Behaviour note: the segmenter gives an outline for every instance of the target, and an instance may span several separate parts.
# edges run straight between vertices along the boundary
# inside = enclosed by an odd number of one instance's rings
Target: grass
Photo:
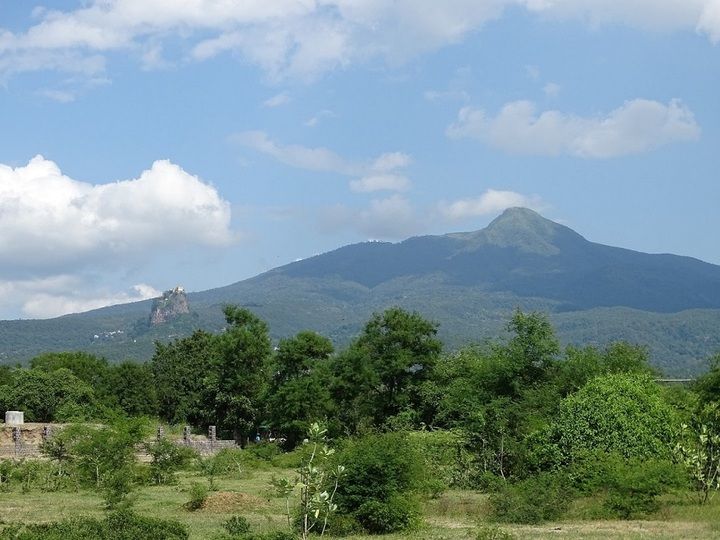
[[[193,512],[186,510],[183,505],[189,499],[188,490],[191,483],[207,481],[196,473],[186,472],[179,476],[177,485],[168,486],[145,486],[136,491],[134,507],[137,513],[181,521],[188,526],[192,539],[211,539],[221,534],[223,521],[234,515],[241,515],[247,518],[254,530],[265,531],[287,527],[283,500],[275,497],[270,487],[271,476],[293,476],[292,469],[266,468],[224,475],[216,478],[217,490],[211,492],[204,508]],[[571,510],[567,521],[536,526],[502,525],[501,529],[510,533],[517,539],[602,539],[606,538],[629,539],[650,539],[720,538],[720,496],[704,507],[694,504],[686,497],[676,495],[667,499],[658,513],[645,521],[593,520],[584,519],[593,501],[578,501]],[[420,530],[409,534],[384,536],[385,540],[395,540],[411,538],[433,540],[467,540],[476,538],[478,529],[488,519],[489,507],[486,495],[471,491],[452,490],[424,503],[425,526]],[[36,491],[24,493],[18,491],[0,492],[0,524],[14,522],[48,522],[79,515],[100,517],[104,512],[101,499],[91,491],[82,490],[74,493],[61,492],[47,493]],[[366,540],[369,536],[350,536],[348,540]]]

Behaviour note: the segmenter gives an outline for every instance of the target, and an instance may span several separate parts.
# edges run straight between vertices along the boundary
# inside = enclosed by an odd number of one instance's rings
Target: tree
[[[188,422],[194,425],[210,424],[209,417],[214,410],[214,404],[208,405],[210,391],[208,387],[217,379],[212,375],[217,368],[217,337],[202,330],[197,330],[189,337],[177,340],[169,344],[155,343],[156,350],[149,364],[154,378],[158,404],[158,414],[164,420],[172,424]]]
[[[219,426],[223,429],[230,431],[238,442],[244,441],[257,424],[261,397],[265,389],[267,364],[271,355],[271,346],[267,324],[249,310],[235,306],[225,306],[224,312],[228,327],[225,332],[218,337],[218,366],[215,384],[214,414]]]
[[[711,403],[713,402],[720,403],[720,352],[710,359],[710,370],[702,376],[698,378],[693,387],[699,396],[702,403]]]
[[[34,358],[30,362],[31,369],[35,369],[47,372],[51,372],[60,369],[68,369],[78,378],[92,387],[97,392],[104,382],[108,367],[108,361],[104,358],[99,358],[91,354],[80,351],[74,352],[56,352],[44,353]]]
[[[33,422],[49,422],[66,419],[66,417],[78,414],[82,416],[91,416],[95,411],[95,396],[92,388],[73,374],[70,370],[63,368],[51,372],[47,372],[34,369],[19,369],[14,372],[12,385],[0,387],[0,405],[6,410],[24,410],[26,420]]]
[[[274,358],[271,377],[266,400],[272,427],[285,437],[287,447],[292,448],[309,429],[312,423],[326,419],[332,414],[333,406],[327,383],[329,379],[328,360],[334,349],[330,340],[314,332],[304,331],[289,339],[284,339],[279,342]]]
[[[556,458],[565,464],[571,463],[579,457],[590,452],[617,453],[626,459],[663,458],[669,457],[673,441],[673,434],[676,430],[676,417],[671,407],[663,401],[660,387],[648,375],[628,374],[616,374],[596,377],[576,393],[563,400],[556,418],[549,428],[549,444],[555,448]]]
[[[129,361],[125,361],[118,365],[109,367],[106,378],[106,392],[110,397],[112,404],[118,407],[126,414],[130,416],[156,416],[158,411],[156,387],[152,371],[149,366]]]
[[[359,336],[344,353],[337,358],[333,367],[335,377],[334,394],[344,405],[344,409],[359,412],[375,425],[381,425],[402,411],[416,409],[420,402],[419,393],[421,384],[431,378],[436,363],[442,349],[442,343],[436,338],[437,324],[424,319],[420,314],[393,307],[380,314],[374,314]],[[351,415],[346,419],[355,429],[362,419]]]

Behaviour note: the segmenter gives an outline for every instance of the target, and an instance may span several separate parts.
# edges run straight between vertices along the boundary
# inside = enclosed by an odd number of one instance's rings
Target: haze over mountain
[[[590,242],[569,228],[546,219],[530,209],[512,207],[480,231],[416,237],[398,243],[370,242],[355,244],[271,270],[256,277],[221,288],[189,294],[190,312],[165,325],[149,326],[150,301],[111,307],[49,320],[0,322],[3,361],[24,360],[44,350],[83,349],[117,359],[128,357],[147,359],[152,353],[152,340],[173,338],[189,334],[195,327],[217,331],[223,327],[221,305],[232,302],[247,306],[268,321],[274,338],[284,337],[307,328],[322,332],[341,347],[355,334],[372,312],[395,304],[415,310],[440,323],[440,335],[449,347],[502,335],[504,324],[514,308],[548,311],[564,343],[601,344],[620,339],[648,345],[655,363],[673,375],[700,371],[707,356],[720,349],[720,267],[681,255],[647,254]]]

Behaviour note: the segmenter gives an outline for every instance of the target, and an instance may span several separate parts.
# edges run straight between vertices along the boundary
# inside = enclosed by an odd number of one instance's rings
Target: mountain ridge
[[[712,329],[720,324],[720,267],[689,257],[666,254],[649,254],[591,242],[570,228],[547,219],[526,208],[507,209],[483,230],[413,237],[399,242],[361,242],[278,267],[262,274],[215,289],[187,294],[192,314],[184,315],[168,325],[149,329],[139,321],[147,320],[151,301],[109,307],[45,321],[0,321],[0,342],[8,345],[0,354],[0,361],[23,360],[38,352],[29,335],[39,336],[46,346],[90,350],[115,358],[133,356],[146,360],[152,353],[152,341],[174,339],[199,328],[218,332],[223,326],[221,306],[226,303],[245,305],[267,320],[275,340],[305,329],[320,331],[341,346],[354,336],[371,313],[395,305],[413,309],[440,323],[440,335],[450,347],[502,334],[503,324],[514,308],[549,312],[564,343],[588,343],[600,345],[619,338],[648,344],[656,362],[680,375],[697,368],[701,359],[720,348],[720,339]],[[106,341],[87,337],[123,330]]]

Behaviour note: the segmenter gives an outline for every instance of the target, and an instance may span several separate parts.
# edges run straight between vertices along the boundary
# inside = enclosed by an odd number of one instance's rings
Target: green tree
[[[99,358],[91,354],[80,351],[74,352],[53,352],[45,353],[33,358],[30,362],[30,368],[40,370],[46,372],[51,372],[60,369],[68,369],[78,378],[92,387],[97,393],[104,383],[108,368],[108,361],[104,358]]]
[[[150,367],[153,373],[158,403],[158,411],[160,418],[172,424],[188,422],[194,425],[202,425],[209,424],[209,417],[214,409],[214,404],[208,405],[211,384],[215,384],[216,378],[212,375],[217,368],[217,337],[205,331],[197,330],[189,337],[177,340],[169,344],[156,343],[154,355],[150,362]]]
[[[555,457],[560,463],[569,464],[585,454],[597,451],[617,454],[627,459],[638,458],[668,458],[673,444],[673,435],[677,430],[677,419],[673,410],[663,399],[661,390],[649,375],[615,374],[596,377],[576,393],[564,399],[556,417],[549,429],[549,443],[554,449]]]
[[[424,319],[420,314],[393,307],[380,314],[374,314],[359,336],[344,353],[338,356],[333,367],[335,378],[334,393],[346,412],[353,411],[343,419],[355,430],[365,415],[373,425],[381,425],[400,412],[408,410],[415,411],[420,405],[420,391],[423,383],[431,378],[442,347],[441,342],[436,338],[437,324]]]
[[[106,392],[109,396],[112,404],[118,407],[126,414],[130,416],[156,416],[158,411],[156,388],[152,370],[149,366],[130,361],[125,361],[120,364],[110,367],[106,376]]]
[[[49,422],[65,419],[63,413],[68,411],[79,412],[86,416],[92,415],[95,411],[95,396],[92,388],[73,374],[70,370],[64,368],[49,372],[33,369],[19,369],[14,372],[12,384],[0,387],[0,405],[6,410],[21,410],[25,412],[25,420],[33,422]]]
[[[271,377],[266,398],[271,427],[286,438],[288,447],[293,448],[303,435],[308,432],[312,423],[326,419],[333,413],[333,405],[328,386],[329,377],[328,362],[334,348],[330,340],[314,332],[304,331],[289,339],[284,339],[279,342],[274,358]]]
[[[258,414],[261,406],[260,399],[265,390],[266,372],[271,354],[271,346],[267,324],[249,310],[235,306],[225,306],[224,313],[228,326],[225,332],[218,337],[218,367],[215,381],[214,412],[218,424],[221,428],[231,432],[236,441],[244,441],[258,423]]]

